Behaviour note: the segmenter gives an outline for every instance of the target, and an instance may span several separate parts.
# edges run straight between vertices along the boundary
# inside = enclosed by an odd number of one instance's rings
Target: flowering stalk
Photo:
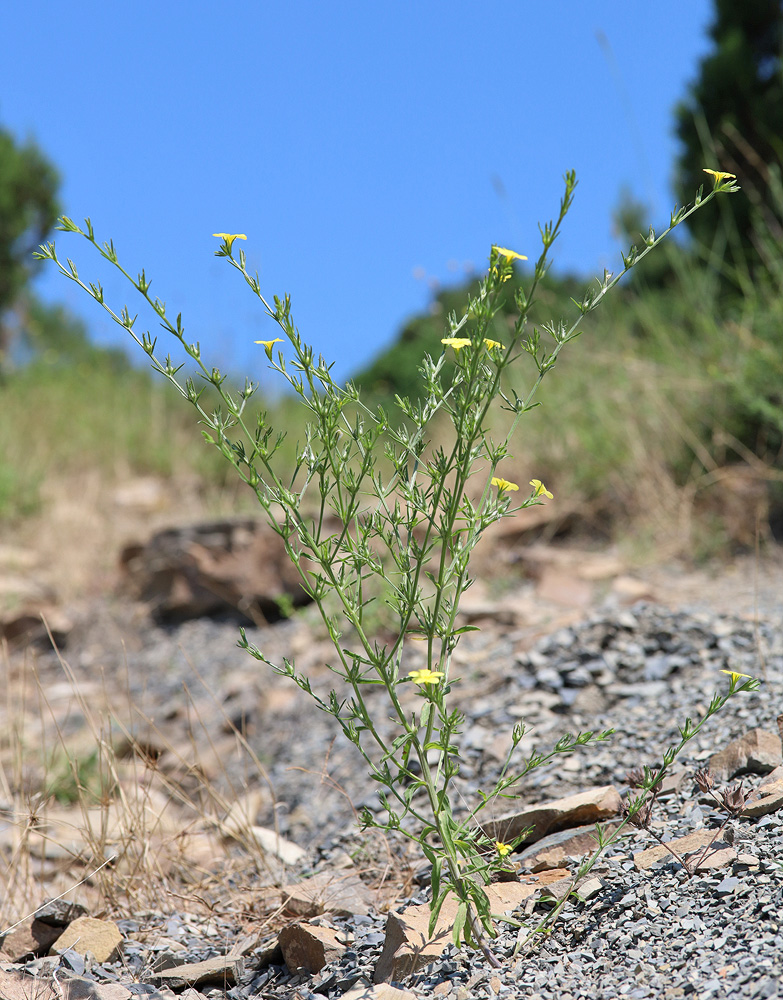
[[[511,761],[525,728],[515,726],[508,758],[495,785],[460,819],[456,813],[451,785],[459,770],[461,713],[448,707],[453,652],[470,626],[457,625],[461,596],[470,584],[470,557],[488,526],[525,508],[554,498],[540,479],[530,479],[531,492],[512,508],[518,485],[498,474],[521,416],[534,406],[541,380],[554,366],[563,347],[577,336],[581,317],[596,307],[611,287],[674,228],[719,191],[734,190],[725,178],[716,179],[715,190],[690,208],[673,212],[667,232],[657,237],[651,228],[643,249],[631,248],[617,277],[605,272],[598,288],[584,295],[574,324],[553,323],[529,330],[528,314],[574,194],[577,178],[569,171],[557,219],[540,228],[542,247],[527,288],[516,293],[518,317],[511,331],[495,321],[521,253],[493,245],[488,271],[460,320],[451,316],[439,356],[423,360],[420,399],[395,398],[401,420],[393,423],[382,408],[368,409],[355,386],[334,383],[327,362],[302,340],[292,318],[290,298],[267,300],[241,249],[235,258],[234,246],[245,234],[215,233],[222,242],[216,252],[238,271],[281,335],[258,341],[271,368],[286,382],[306,411],[309,422],[292,467],[281,468],[278,453],[285,434],[274,429],[263,411],[251,418],[248,404],[259,386],[251,381],[230,392],[220,371],[203,363],[200,345],[187,342],[181,316],[172,321],[143,271],[135,278],[121,265],[113,242],[98,243],[89,218],[83,229],[64,216],[58,228],[83,237],[130,281],[164,329],[196,364],[196,378],[179,378],[180,367],[156,355],[157,338],[135,331],[136,318],[125,305],[115,313],[99,284],[82,281],[73,260],[60,261],[53,242],[41,247],[37,257],[50,260],[109,313],[151,359],[152,364],[196,410],[206,440],[220,451],[256,496],[300,576],[302,587],[316,604],[336,654],[330,668],[341,683],[323,698],[288,658],[274,664],[242,634],[238,645],[294,682],[332,716],[363,757],[370,776],[382,789],[383,820],[364,810],[362,824],[397,831],[416,842],[432,865],[432,929],[448,894],[457,896],[454,942],[476,941],[493,961],[485,937],[495,933],[485,886],[507,866],[507,855],[517,844],[494,843],[482,831],[476,815],[530,771],[555,757],[608,738],[612,732],[565,734],[548,753],[534,753],[512,773]],[[369,609],[380,590],[395,615],[392,637],[384,642],[374,637]],[[531,384],[523,397],[507,386],[507,368],[532,358]],[[426,666],[406,672],[404,656],[412,639],[424,642]],[[498,403],[512,415],[498,440],[488,432],[490,411]],[[447,444],[435,445],[430,430],[435,419],[450,426]],[[416,688],[421,707],[412,713],[403,705],[405,684]],[[386,705],[379,710],[367,699],[368,684],[385,691]],[[208,385],[217,393],[221,406],[210,413],[201,396]],[[399,734],[390,740],[376,719],[391,716]],[[456,361],[448,384],[444,384],[446,352]],[[472,476],[481,477],[480,497],[467,488]]]

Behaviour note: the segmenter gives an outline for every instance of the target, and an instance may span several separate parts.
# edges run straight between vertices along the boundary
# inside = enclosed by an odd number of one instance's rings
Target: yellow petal
[[[707,168],[703,168],[703,172],[707,173],[713,177],[713,184],[716,186],[726,180],[736,180],[736,175],[732,173],[722,171],[718,171]]]
[[[496,486],[500,492],[509,491],[518,491],[519,487],[517,484],[506,480],[500,477],[493,477],[491,480],[491,485]]]
[[[753,679],[751,675],[728,669],[721,669],[721,673],[722,672],[729,675],[733,684],[743,678],[746,679]]]
[[[535,493],[535,497],[544,496],[550,499],[553,499],[553,494],[549,491],[546,488],[540,480],[534,479],[529,483],[534,489]]]
[[[434,684],[438,684],[443,676],[445,676],[444,672],[440,671],[433,671],[427,668],[411,671],[407,674],[415,683],[421,685]]]
[[[502,348],[504,344],[491,339],[485,338],[484,341],[485,345],[490,349],[495,348]]]
[[[493,248],[499,254],[510,260],[527,260],[527,257],[509,249],[495,245]]]
[[[277,338],[270,340],[258,340],[253,343],[259,344],[269,349],[276,343],[283,342],[282,338]]]
[[[234,241],[237,239],[247,240],[246,235],[242,234],[214,233],[213,237],[224,239],[228,245],[229,252],[231,251]]]
[[[447,346],[450,346],[457,352],[464,347],[471,345],[472,341],[468,338],[458,338],[450,337],[448,338],[442,338],[441,343]]]

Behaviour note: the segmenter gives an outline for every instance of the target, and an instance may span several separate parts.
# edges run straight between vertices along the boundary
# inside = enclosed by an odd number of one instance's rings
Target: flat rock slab
[[[0,960],[14,962],[21,962],[27,955],[40,956],[48,954],[50,948],[62,933],[62,927],[57,927],[43,922],[35,918],[28,918],[3,937],[0,946]]]
[[[355,987],[343,995],[342,1000],[419,1000],[416,994],[409,991],[397,988],[385,983],[365,987],[361,986]]]
[[[545,837],[516,856],[515,860],[530,871],[535,873],[561,867],[570,858],[582,859],[598,850],[598,843],[595,826],[587,825],[578,828],[563,830]],[[616,828],[616,824],[604,824],[604,832],[609,836]]]
[[[275,830],[253,825],[249,832],[262,851],[275,856],[286,865],[293,866],[299,864],[306,855],[305,850],[294,843],[280,836]]]
[[[695,860],[684,857],[710,844],[715,834],[714,830],[702,829],[669,842],[670,846],[678,855],[686,860]],[[715,868],[719,868],[731,863],[737,856],[736,850],[721,840],[716,840],[700,863],[697,870],[702,871]],[[637,870],[647,870],[657,863],[668,858],[674,861],[675,859],[665,846],[659,844],[653,847],[634,853],[633,860]]]
[[[35,978],[18,971],[7,971],[0,969],[0,996],[5,1000],[60,1000],[60,994],[55,989],[51,979]]]
[[[244,964],[241,958],[229,956],[217,956],[200,962],[184,964],[158,972],[152,977],[160,984],[175,988],[189,987],[205,983],[215,983],[219,985],[234,985],[244,969]]]
[[[61,1000],[131,1000],[133,993],[127,987],[114,983],[101,983],[78,976],[73,976],[66,979],[58,978],[61,992]]]
[[[444,902],[432,936],[429,935],[430,908],[428,904],[410,906],[401,913],[389,913],[387,920],[384,947],[374,973],[374,983],[399,981],[412,974],[421,966],[437,959],[452,940],[452,930],[459,902],[451,895]],[[520,882],[495,883],[484,887],[493,913],[510,913],[525,900],[543,888],[553,892],[558,886],[569,886],[572,874],[566,869],[555,869],[537,875],[533,875]]]
[[[769,774],[766,780],[751,794],[741,816],[755,818],[770,814],[783,808],[783,766],[779,766]]]
[[[747,732],[710,758],[709,769],[719,781],[725,781],[739,775],[748,773],[767,774],[783,763],[782,745],[780,736],[773,732],[758,728]]]
[[[515,839],[527,828],[533,828],[526,840],[530,842],[538,841],[548,833],[605,820],[619,814],[621,804],[620,796],[614,785],[598,787],[560,799],[542,803],[516,813],[509,814],[496,820],[487,821],[483,825],[484,832],[493,840],[509,842]]]
[[[372,908],[371,894],[358,876],[354,874],[322,872],[297,883],[285,886],[281,891],[283,905],[286,911],[296,916],[308,918],[324,913],[330,913],[341,916],[348,916],[358,914],[369,915]]]
[[[278,939],[286,966],[293,974],[299,967],[310,973],[317,973],[327,964],[340,958],[346,949],[337,939],[337,932],[331,928],[309,924],[299,923],[285,928],[281,932]]]
[[[83,956],[90,952],[99,963],[111,961],[116,955],[122,942],[122,935],[115,922],[89,917],[80,917],[70,923],[54,942],[53,951],[60,953],[70,948]]]

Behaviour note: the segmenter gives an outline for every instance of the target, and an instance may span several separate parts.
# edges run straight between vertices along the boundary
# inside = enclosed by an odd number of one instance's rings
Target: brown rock
[[[423,965],[435,960],[452,940],[452,929],[458,906],[456,899],[452,895],[444,901],[432,938],[428,935],[430,912],[428,904],[407,907],[402,913],[389,913],[386,926],[386,937],[382,953],[376,966],[374,977],[374,983],[402,980]],[[555,893],[558,886],[569,886],[571,873],[566,869],[556,869],[537,875],[533,875],[520,882],[497,883],[484,887],[489,899],[492,913],[509,913],[542,888]]]
[[[0,959],[12,962],[20,962],[27,956],[44,956],[62,933],[62,927],[55,927],[30,916],[3,937],[0,947]]]
[[[51,979],[35,978],[18,971],[7,971],[0,968],[0,996],[5,1000],[60,1000],[60,992],[56,991]]]
[[[343,994],[342,1000],[418,1000],[416,994],[392,986],[387,983],[381,983],[370,987],[358,986]]]
[[[73,628],[73,621],[52,603],[53,598],[48,601],[26,606],[24,610],[19,610],[0,615],[0,635],[15,649],[23,648],[27,646],[43,646],[50,649],[52,640],[59,647],[64,647]]]
[[[115,922],[89,917],[78,917],[59,936],[53,946],[53,951],[61,953],[70,947],[82,956],[90,952],[99,963],[110,961],[117,951],[122,941],[122,935]]]
[[[62,1000],[129,1000],[133,995],[130,990],[120,984],[112,983],[101,983],[78,976],[71,976],[59,979]]]
[[[249,833],[262,851],[275,856],[285,864],[293,866],[299,863],[306,854],[303,848],[280,836],[273,830],[258,826],[251,826]]]
[[[696,869],[698,871],[706,871],[726,867],[737,859],[737,852],[732,846],[722,846],[722,841],[717,841],[709,850],[703,860],[700,861]]]
[[[758,728],[749,731],[739,738],[733,741],[725,748],[712,756],[709,763],[709,769],[719,781],[726,781],[738,775],[747,773],[768,774],[783,762],[783,757],[780,735]]]
[[[538,596],[543,600],[573,608],[587,608],[593,603],[593,587],[590,582],[580,578],[572,571],[566,570],[553,566],[545,566],[542,570],[537,589]]]
[[[371,895],[359,877],[354,874],[345,874],[337,875],[331,872],[323,872],[296,883],[285,886],[281,891],[283,904],[287,912],[299,917],[308,918],[324,913],[330,913],[341,916],[348,916],[354,914],[369,914],[372,906]]]
[[[620,575],[612,582],[612,591],[616,594],[623,605],[629,606],[641,601],[655,600],[655,593],[653,588],[649,583],[627,575]]]
[[[278,938],[286,966],[293,973],[300,967],[311,973],[317,973],[327,964],[340,958],[346,948],[337,939],[337,932],[330,928],[310,924],[298,923],[284,928]]]
[[[160,971],[155,973],[153,977],[158,983],[175,989],[192,986],[204,983],[216,983],[222,986],[234,985],[242,973],[244,964],[241,958],[229,956],[217,956],[200,962],[184,964]]]
[[[755,818],[769,814],[783,808],[783,766],[777,766],[749,797],[746,805],[741,816]]]
[[[281,600],[298,607],[309,602],[295,567],[291,564],[279,535],[261,521],[240,519],[209,523],[159,532],[146,543],[126,546],[120,560],[126,588],[135,598],[148,602],[156,619],[163,622],[180,621],[199,616],[229,611],[238,612],[256,624],[279,619]]]
[[[548,833],[589,823],[593,824],[619,814],[621,800],[616,788],[612,785],[598,787],[560,799],[533,806],[521,812],[511,814],[485,823],[483,829],[492,840],[512,841],[527,827],[534,828],[526,840],[531,843],[539,840]]]
[[[589,824],[575,829],[561,831],[547,836],[514,858],[533,873],[561,867],[564,862],[571,858],[581,859],[595,852],[598,846],[595,827]],[[603,829],[608,835],[616,830],[616,824],[606,824]]]
[[[659,785],[658,798],[663,799],[671,798],[673,796],[679,794],[686,780],[686,771],[668,771]]]
[[[703,848],[713,840],[715,830],[701,829],[668,843],[686,862],[695,860],[691,855]],[[737,856],[736,851],[723,841],[718,840],[713,843],[704,859],[699,863],[698,870],[722,867],[732,862]],[[634,853],[633,860],[637,870],[647,870],[660,861],[674,858],[664,845],[659,845]]]
[[[566,570],[584,580],[605,580],[613,577],[625,570],[625,563],[612,553],[604,553],[592,552],[579,549],[538,543],[526,546],[519,556],[533,574],[540,572],[543,567],[552,566]]]

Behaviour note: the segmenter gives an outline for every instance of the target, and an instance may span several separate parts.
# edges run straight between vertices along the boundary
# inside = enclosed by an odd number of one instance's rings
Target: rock
[[[597,787],[586,791],[530,807],[524,811],[511,814],[485,823],[483,828],[489,839],[507,842],[514,840],[525,828],[532,827],[532,831],[526,839],[531,843],[539,840],[550,832],[604,820],[619,814],[621,802],[619,793],[613,785]]]
[[[311,600],[302,588],[299,575],[287,556],[282,538],[261,521],[243,519],[222,521],[166,530],[156,534],[145,544],[128,545],[119,557],[125,588],[135,598],[148,602],[156,620],[165,624],[201,616],[233,612],[258,625],[281,618],[281,604],[302,606]]]
[[[374,983],[402,980],[422,966],[438,958],[444,949],[452,940],[452,929],[458,906],[455,897],[451,896],[444,901],[432,938],[428,933],[431,907],[427,904],[409,906],[401,913],[390,912],[387,919],[384,947],[374,973]],[[484,887],[493,913],[509,913],[544,887],[550,893],[559,885],[566,886],[570,884],[570,872],[566,869],[556,869],[515,882],[496,883]]]
[[[79,917],[87,915],[87,909],[81,904],[74,901],[67,901],[63,899],[56,899],[45,902],[35,913],[35,919],[55,927],[64,927]]]
[[[14,962],[21,962],[28,956],[42,956],[48,954],[51,947],[62,933],[62,927],[53,926],[33,917],[29,917],[4,936],[0,945],[0,960]]]
[[[101,983],[78,976],[71,976],[67,978],[58,978],[61,991],[62,1000],[129,1000],[133,995],[129,989],[117,983]]]
[[[748,773],[767,774],[783,763],[783,756],[780,736],[767,730],[754,728],[711,757],[709,764],[709,769],[718,781],[726,781],[738,775]]]
[[[54,952],[61,953],[70,948],[81,955],[92,954],[99,963],[108,962],[115,956],[122,941],[122,934],[114,922],[85,916],[77,918],[60,934],[53,946]]]
[[[15,970],[4,970],[0,968],[0,996],[5,1000],[61,1000],[61,992],[55,990],[52,980],[27,975]]]
[[[612,591],[617,597],[620,603],[624,605],[632,605],[638,602],[655,600],[654,588],[647,582],[628,575],[620,575],[612,582]]]
[[[727,866],[733,863],[737,858],[737,852],[732,846],[720,846],[721,842],[717,841],[708,852],[704,859],[700,861],[696,869],[699,872],[710,870],[716,870]]]
[[[336,875],[330,872],[323,872],[296,883],[288,885],[281,890],[282,902],[286,912],[298,917],[309,918],[326,912],[340,916],[359,914],[368,915],[372,908],[371,895],[359,877],[354,874],[346,874]]]
[[[604,580],[616,576],[625,569],[625,563],[617,556],[610,552],[592,552],[580,549],[537,543],[526,546],[521,553],[521,558],[531,572],[535,574],[541,567],[552,566],[567,570],[584,580]]]
[[[357,986],[342,995],[342,1000],[418,1000],[417,995],[409,991],[396,988],[384,982],[373,986]]]
[[[576,893],[579,898],[586,901],[592,898],[605,888],[606,884],[604,880],[598,877],[593,876],[579,883],[576,888]]]
[[[741,815],[746,817],[757,818],[777,811],[783,807],[783,766],[777,766],[749,797]]]
[[[240,957],[233,956],[217,956],[203,961],[184,964],[157,972],[151,977],[161,985],[165,985],[174,989],[193,986],[204,983],[215,983],[224,987],[234,985],[243,972],[244,963]]]
[[[662,800],[670,798],[675,795],[679,794],[685,782],[687,776],[685,771],[668,771],[659,785],[658,798]]]
[[[346,949],[337,939],[337,932],[330,928],[302,923],[297,923],[284,928],[280,933],[278,939],[285,963],[290,972],[294,973],[301,967],[310,973],[317,973],[327,964],[340,958]]]
[[[294,843],[280,836],[273,830],[254,825],[249,829],[249,833],[264,853],[272,854],[284,863],[290,866],[296,866],[306,855],[306,851]]]
[[[12,648],[17,649],[29,646],[50,648],[52,641],[60,648],[65,646],[74,623],[62,610],[48,602],[44,602],[0,616],[0,636],[6,640]]]
[[[564,862],[571,858],[581,859],[595,852],[598,846],[595,827],[589,824],[575,829],[568,829],[546,836],[514,858],[533,873],[561,867]],[[616,824],[605,824],[603,828],[608,836],[616,829]]]
[[[577,577],[574,572],[553,566],[545,566],[542,570],[537,589],[538,595],[540,599],[568,607],[583,609],[589,607],[593,601],[593,588],[590,582]]]
[[[220,825],[221,832],[228,838],[240,841],[246,839],[248,831],[253,827],[264,802],[264,797],[259,789],[250,789],[233,801]]]
[[[710,843],[715,834],[714,830],[702,829],[669,842],[671,846],[681,858],[691,862],[696,859],[692,855]],[[716,840],[698,866],[698,870],[722,867],[736,859],[738,853],[724,841]],[[673,856],[663,845],[659,844],[633,854],[633,862],[638,871],[647,870],[660,861],[667,859],[675,860]]]

